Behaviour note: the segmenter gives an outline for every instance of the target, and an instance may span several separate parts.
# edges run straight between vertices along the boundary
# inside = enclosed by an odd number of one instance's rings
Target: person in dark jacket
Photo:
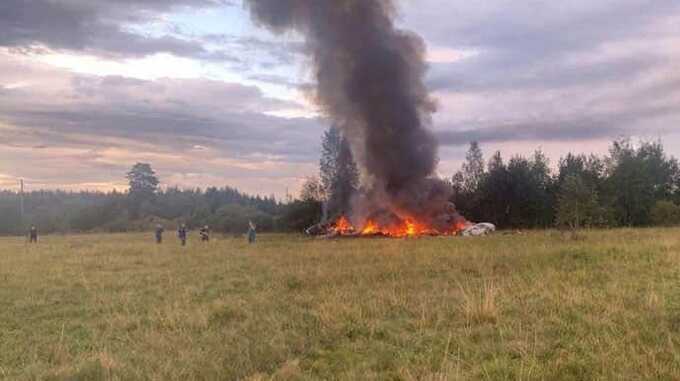
[[[29,233],[29,242],[32,243],[37,243],[38,241],[38,231],[36,226],[32,225],[30,228]]]
[[[186,246],[187,236],[187,228],[185,224],[183,224],[179,227],[178,232],[178,238],[180,239],[181,243],[182,246]]]
[[[155,230],[155,237],[157,245],[162,243],[162,236],[164,232],[164,229],[162,225],[161,224],[157,224]]]

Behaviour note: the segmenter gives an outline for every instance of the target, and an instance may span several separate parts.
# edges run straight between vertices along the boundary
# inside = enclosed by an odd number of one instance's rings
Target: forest
[[[668,226],[680,224],[680,171],[677,159],[667,155],[661,142],[633,142],[628,139],[621,139],[611,143],[609,154],[604,156],[567,154],[558,161],[556,170],[552,170],[549,160],[539,149],[531,157],[515,156],[505,163],[500,152],[494,153],[486,164],[481,149],[477,143],[471,143],[462,169],[453,176],[452,182],[455,192],[454,201],[463,214],[473,220],[490,221],[504,228],[542,228],[554,226],[575,228],[592,227]]]
[[[668,226],[680,224],[680,167],[676,158],[667,155],[661,142],[633,142],[627,138],[613,141],[607,156],[568,154],[553,165],[542,151],[538,150],[529,156],[514,156],[506,161],[498,151],[485,160],[482,148],[476,141],[471,143],[461,169],[451,176],[452,202],[469,221],[495,223],[500,229],[529,229],[558,227],[575,229],[638,226]],[[261,232],[299,232],[325,218],[334,218],[351,210],[351,195],[360,191],[358,171],[347,142],[336,128],[329,128],[323,135],[319,176],[306,179],[299,196],[286,200],[278,200],[273,196],[266,197],[247,195],[232,187],[197,189],[164,188],[149,163],[138,163],[126,174],[131,188],[125,192],[68,192],[56,190],[41,190],[24,193],[21,207],[21,194],[13,191],[0,191],[0,235],[20,235],[25,233],[30,225],[36,225],[42,233],[105,232],[144,231],[159,223],[171,230],[182,222],[193,228],[209,225],[213,231],[228,234],[240,234],[247,230],[248,222],[253,221]]]

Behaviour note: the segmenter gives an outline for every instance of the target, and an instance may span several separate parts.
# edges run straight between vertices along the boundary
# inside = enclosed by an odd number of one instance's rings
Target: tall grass
[[[576,239],[550,232],[479,238],[461,238],[312,240],[297,236],[266,235],[253,246],[241,239],[223,238],[202,245],[195,236],[184,249],[171,239],[157,247],[150,235],[49,236],[33,247],[15,238],[0,239],[0,379],[17,380],[228,380],[387,379],[420,380],[517,379],[525,380],[680,379],[680,229],[647,229],[585,232]]]

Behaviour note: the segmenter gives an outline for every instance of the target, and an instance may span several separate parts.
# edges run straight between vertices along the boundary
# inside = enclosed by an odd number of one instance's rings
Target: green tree
[[[159,180],[149,163],[136,163],[127,174],[126,177],[129,182],[129,192],[128,192],[130,212],[132,218],[139,218],[141,209],[144,204],[153,202],[155,195],[158,190]]]
[[[614,141],[610,150],[610,156],[607,161],[607,171],[608,175],[606,191],[607,200],[611,205],[615,213],[617,222],[621,225],[628,226],[637,226],[650,224],[651,210],[657,201],[672,199],[678,170],[678,162],[673,158],[667,157],[660,142],[641,142],[637,149],[628,139]]]
[[[487,171],[482,177],[474,196],[467,196],[471,199],[479,198],[477,212],[473,214],[475,219],[489,221],[501,227],[537,227],[550,225],[553,221],[553,180],[550,170],[549,161],[542,151],[536,150],[531,160],[521,156],[514,156],[506,165],[503,161],[500,152],[496,152],[489,162]]]
[[[545,226],[552,223],[552,216],[549,189],[552,183],[547,157],[538,149],[531,160],[521,156],[515,156],[509,162],[507,168],[508,183],[506,191],[508,199],[507,214],[509,225],[513,227],[532,227]]]
[[[454,195],[453,200],[459,210],[465,215],[472,219],[478,219],[481,217],[480,204],[481,200],[480,187],[484,179],[485,174],[483,154],[478,142],[472,141],[467,152],[465,161],[462,165],[462,169],[455,173],[451,180],[451,184],[454,190]]]
[[[538,148],[534,153],[533,157],[530,163],[530,180],[532,192],[532,196],[534,200],[534,213],[530,218],[530,224],[533,226],[549,226],[554,220],[554,205],[555,201],[553,191],[555,182],[550,169],[550,162],[546,155]]]
[[[359,181],[359,173],[351,152],[350,145],[339,129],[332,125],[324,134],[322,141],[322,146],[320,164],[320,178],[323,190],[327,203],[327,211],[328,217],[333,217],[341,214],[348,213],[350,208],[350,200],[352,195],[357,189]]]
[[[588,186],[596,189],[598,193],[602,193],[605,177],[605,163],[602,159],[595,155],[585,156],[587,155],[575,155],[569,152],[565,157],[561,158],[558,164],[558,173],[555,186],[560,189],[564,181],[569,176],[579,176]]]
[[[454,187],[461,192],[467,194],[474,194],[478,190],[484,175],[484,164],[483,153],[477,141],[472,141],[466,155],[466,160],[462,165],[462,169],[455,174],[453,178]]]
[[[600,210],[598,200],[597,193],[592,187],[588,186],[581,176],[570,174],[564,178],[557,199],[556,222],[557,226],[567,226],[573,229],[579,229],[585,226],[591,226],[597,224],[600,216]]]
[[[481,200],[481,220],[492,222],[498,226],[508,226],[511,199],[510,196],[510,182],[508,169],[503,160],[499,150],[491,158],[487,166],[487,172],[483,179],[479,189]]]

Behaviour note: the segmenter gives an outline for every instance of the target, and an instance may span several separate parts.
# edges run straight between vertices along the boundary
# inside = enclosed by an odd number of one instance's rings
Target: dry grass
[[[549,232],[472,239],[452,238],[317,241],[295,236],[265,236],[253,247],[240,240],[222,238],[205,246],[194,240],[184,249],[171,239],[159,248],[146,235],[47,236],[38,246],[27,246],[21,239],[0,239],[0,379],[17,380],[228,380],[387,379],[420,380],[516,379],[521,380],[680,379],[680,230],[675,229],[586,232],[576,240]]]

